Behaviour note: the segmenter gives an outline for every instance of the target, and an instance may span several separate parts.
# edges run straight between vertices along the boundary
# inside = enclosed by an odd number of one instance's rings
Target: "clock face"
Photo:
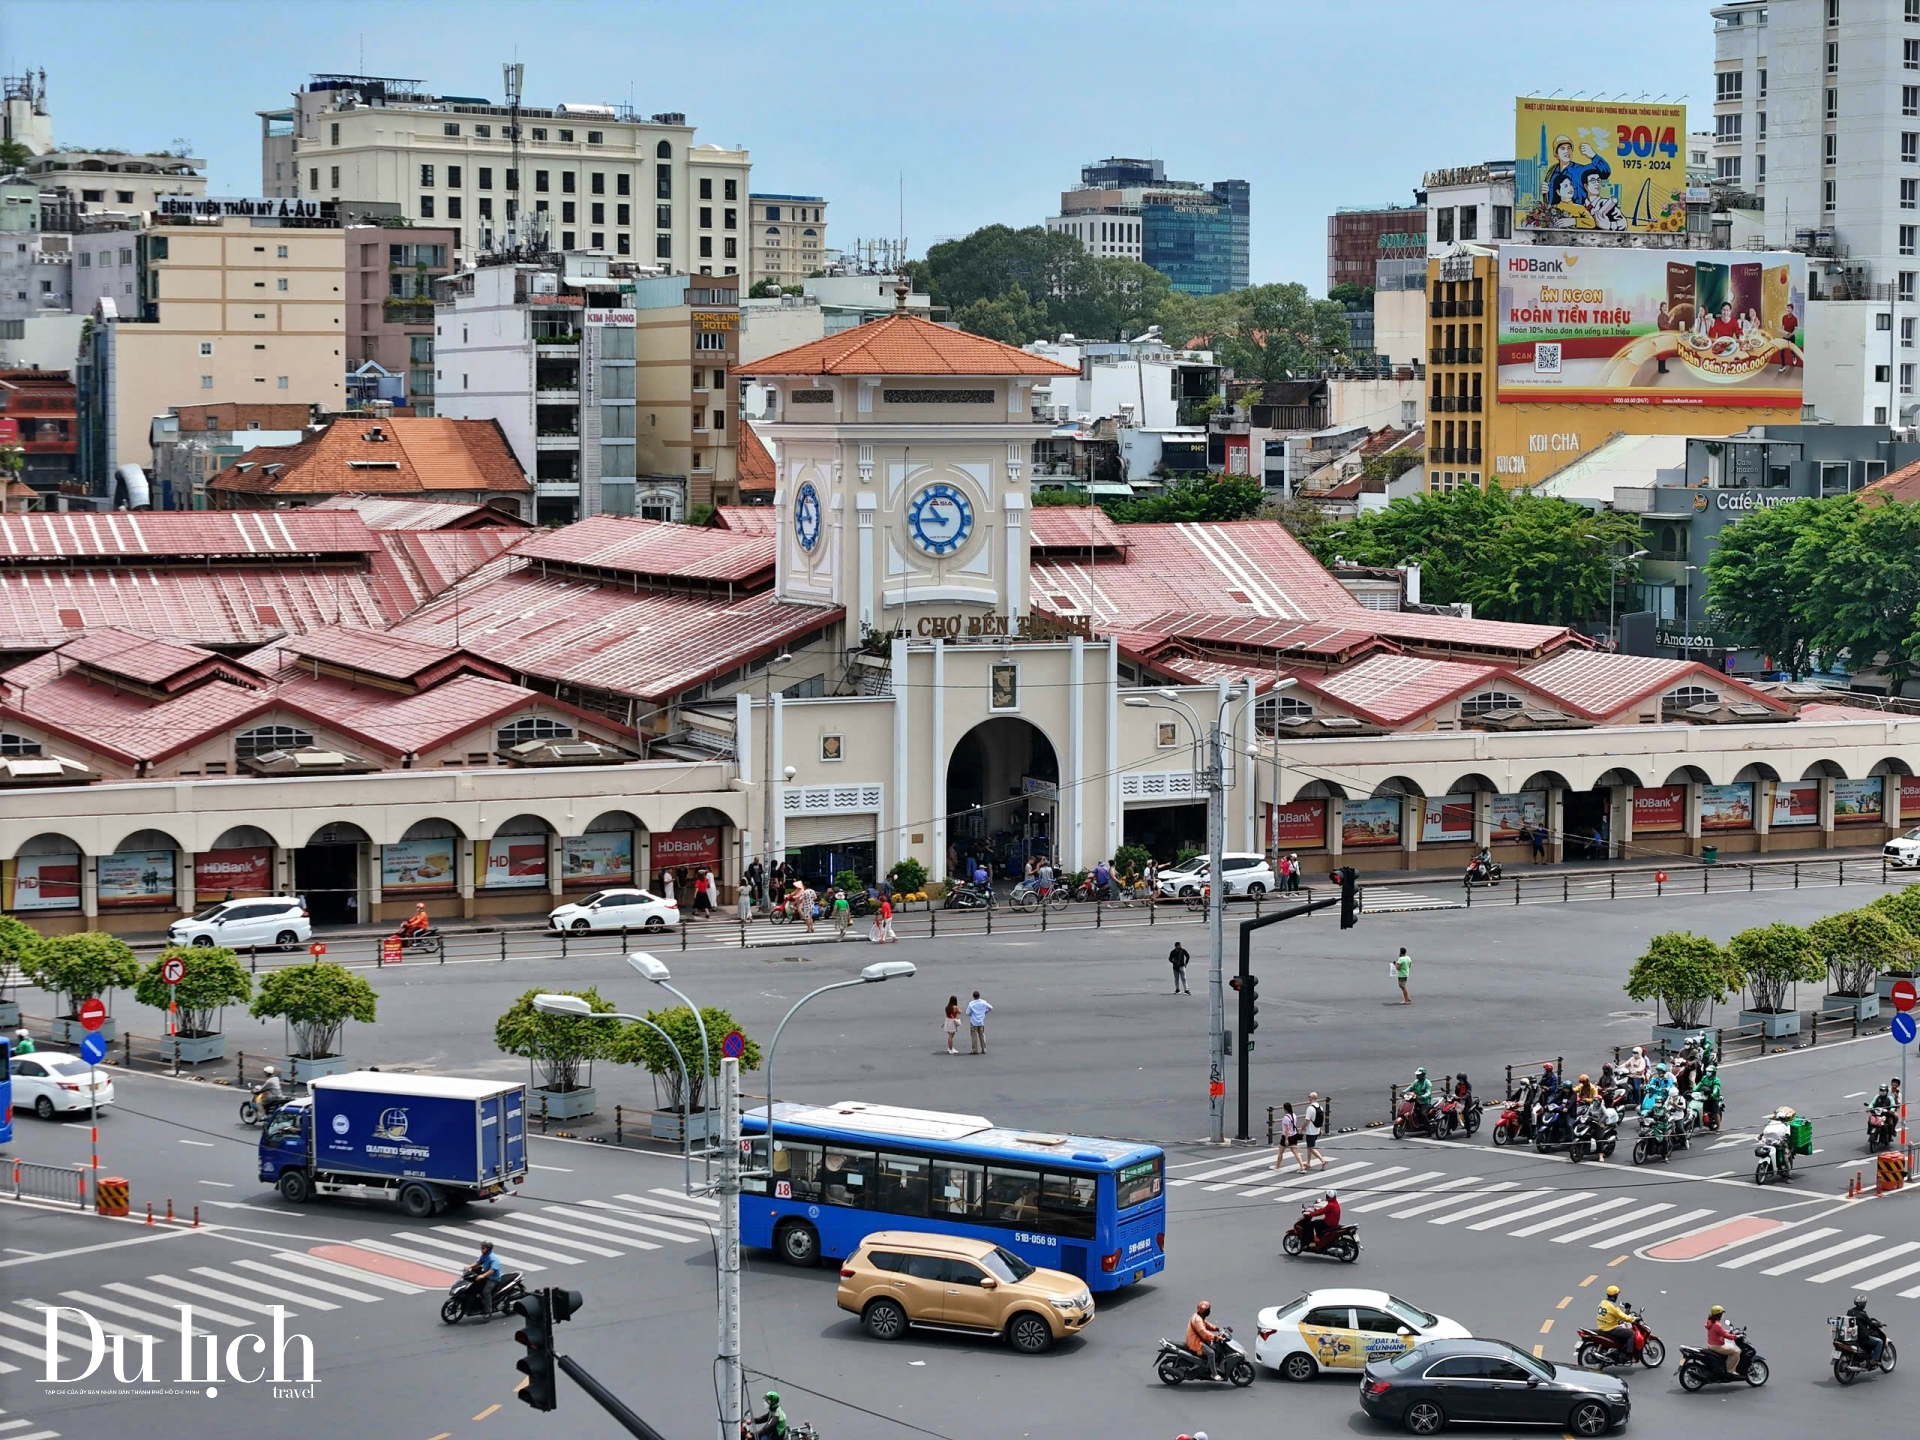
[[[974,526],[973,506],[963,492],[951,484],[935,483],[922,488],[909,501],[906,514],[909,535],[916,546],[928,554],[939,556],[952,554],[965,544]]]
[[[821,534],[821,502],[817,491],[811,480],[800,485],[795,502],[795,524],[797,538],[804,551],[812,552],[819,542]]]

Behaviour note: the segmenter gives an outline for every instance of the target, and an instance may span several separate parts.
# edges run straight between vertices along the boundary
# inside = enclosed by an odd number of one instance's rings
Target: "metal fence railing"
[[[13,1199],[25,1199],[59,1203],[74,1203],[78,1209],[85,1209],[87,1197],[86,1171],[76,1168],[35,1163],[16,1159],[11,1162]]]

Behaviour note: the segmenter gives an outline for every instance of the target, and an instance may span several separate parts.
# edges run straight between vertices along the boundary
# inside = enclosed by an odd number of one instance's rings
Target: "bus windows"
[[[824,1165],[820,1176],[821,1198],[830,1204],[858,1208],[869,1206],[869,1182],[873,1174],[875,1158],[873,1152],[829,1146],[825,1150]]]
[[[785,1142],[777,1142],[772,1167],[775,1197],[818,1202],[820,1198],[819,1175],[821,1159],[821,1147],[808,1145],[790,1145]]]
[[[748,1148],[743,1161],[743,1169],[748,1172],[765,1172],[767,1168],[767,1137],[763,1135],[747,1138]],[[741,1187],[742,1194],[765,1195],[769,1194],[769,1181],[764,1173],[756,1175],[750,1173],[742,1176]]]
[[[931,1168],[931,1212],[934,1217],[976,1221],[983,1218],[983,1200],[985,1188],[985,1171],[982,1165],[935,1160]]]
[[[1040,1203],[1043,1211],[1042,1228],[1049,1233],[1068,1238],[1093,1238],[1095,1231],[1097,1188],[1096,1176],[1052,1172],[1043,1176]]]
[[[927,1214],[929,1162],[924,1158],[883,1152],[879,1157],[877,1183],[871,1202],[873,1208],[890,1214],[923,1217]]]
[[[1039,1215],[1040,1176],[1036,1171],[991,1167],[988,1175],[985,1216],[990,1221],[1001,1221],[1025,1225],[1037,1222]]]
[[[1163,1157],[1156,1155],[1153,1159],[1126,1166],[1116,1174],[1116,1207],[1123,1211],[1161,1196],[1163,1189]]]

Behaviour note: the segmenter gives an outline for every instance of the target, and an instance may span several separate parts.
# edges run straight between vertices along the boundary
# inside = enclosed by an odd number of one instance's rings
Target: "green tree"
[[[1816,623],[1806,604],[1813,574],[1820,566],[1814,522],[1828,502],[1808,499],[1759,510],[1724,528],[1704,567],[1707,580],[1706,606],[1720,627],[1743,646],[1767,654],[1776,666],[1799,678],[1811,668]]]
[[[953,310],[955,321],[963,330],[1011,345],[1022,345],[1040,337],[1047,332],[1045,310],[1031,304],[1024,288],[1017,283],[1010,283],[999,296],[973,300]]]
[[[140,971],[134,989],[137,1002],[164,1012],[172,1001],[179,1006],[179,1034],[193,1038],[216,1032],[218,1014],[226,1005],[249,1002],[253,992],[253,979],[231,948],[207,946],[168,947]],[[184,964],[184,973],[177,987],[167,985],[163,973],[166,961],[177,958]]]
[[[257,1018],[281,1017],[294,1031],[296,1058],[321,1059],[339,1054],[344,1024],[351,1019],[367,1025],[376,1022],[377,995],[365,980],[335,963],[321,961],[274,970],[262,979],[249,1011]]]
[[[1665,1009],[1671,1024],[1684,1029],[1702,1024],[1709,1004],[1721,1002],[1742,983],[1742,975],[1725,950],[1708,938],[1683,932],[1665,932],[1652,938],[1646,951],[1635,961],[1624,988],[1631,998],[1643,1001],[1655,998]]]
[[[888,881],[897,894],[910,894],[922,892],[927,882],[928,873],[924,865],[914,857],[907,857],[895,863],[888,872]]]
[[[1348,347],[1349,333],[1343,307],[1333,301],[1315,300],[1298,282],[1254,286],[1214,298],[1218,303],[1213,308],[1220,322],[1211,338],[1211,348],[1241,379],[1280,380],[1297,371],[1316,370]]]
[[[1778,922],[1744,930],[1731,937],[1726,948],[1727,957],[1742,975],[1756,1011],[1778,1013],[1785,1009],[1789,988],[1797,982],[1811,983],[1820,980],[1826,971],[1805,928]]]
[[[22,974],[30,983],[56,995],[62,1017],[75,1017],[82,1001],[134,985],[138,965],[130,948],[116,936],[95,930],[47,937],[18,957]]]
[[[1903,953],[1886,968],[1890,973],[1910,975],[1920,968],[1920,887],[1910,886],[1877,898],[1865,908],[1884,916],[1901,932],[1905,942]]]
[[[701,1111],[706,1081],[720,1073],[723,1039],[728,1032],[739,1028],[728,1010],[716,1007],[701,1007],[700,1014],[708,1038],[707,1065],[701,1066],[700,1028],[688,1006],[679,1006],[647,1013],[646,1018],[666,1033],[686,1066],[691,1092],[686,1109]],[[667,1110],[683,1109],[680,1070],[669,1047],[657,1032],[643,1025],[628,1023],[617,1028],[607,1056],[617,1063],[640,1065],[656,1077]],[[742,1072],[759,1069],[762,1057],[758,1044],[749,1038],[739,1061]]]
[[[1847,497],[1830,508],[1852,520],[1840,528],[1813,579],[1810,600],[1821,625],[1815,644],[1828,656],[1844,655],[1849,670],[1855,672],[1877,665],[1885,668],[1893,693],[1898,694],[1920,663],[1920,504],[1889,503],[1862,507]]]
[[[1266,498],[1261,482],[1248,476],[1207,475],[1179,478],[1159,493],[1128,500],[1115,500],[1104,507],[1116,523],[1163,523],[1193,521],[1223,521],[1250,518],[1259,513]]]
[[[24,143],[12,138],[0,139],[0,173],[11,173],[24,167],[32,157],[32,153]]]
[[[539,1088],[564,1094],[586,1087],[580,1080],[581,1069],[610,1054],[620,1027],[613,1023],[579,1017],[544,1014],[535,1009],[535,998],[542,993],[572,994],[586,1000],[595,1013],[613,1012],[615,1006],[591,988],[577,991],[547,992],[534,988],[523,993],[495,1023],[495,1043],[503,1052],[533,1061],[540,1077]]]
[[[1832,915],[1815,922],[1808,931],[1815,956],[1828,976],[1835,995],[1854,997],[1870,994],[1877,976],[1902,962],[1910,947],[1906,934],[1883,913],[1868,908]]]
[[[1358,282],[1348,281],[1331,286],[1328,292],[1328,300],[1337,304],[1348,310],[1370,308],[1374,294],[1373,289]]]
[[[1113,865],[1117,874],[1123,875],[1130,872],[1138,876],[1144,874],[1145,868],[1151,860],[1151,852],[1143,845],[1123,845],[1113,855]]]
[[[5,997],[16,984],[23,973],[28,958],[38,952],[41,944],[41,936],[28,925],[10,916],[0,915],[0,997]]]

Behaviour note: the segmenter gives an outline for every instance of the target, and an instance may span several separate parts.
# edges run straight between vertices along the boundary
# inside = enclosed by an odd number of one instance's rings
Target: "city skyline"
[[[502,61],[526,63],[528,103],[629,102],[642,111],[684,110],[700,141],[750,149],[755,188],[825,195],[835,206],[834,244],[894,237],[903,218],[911,255],[989,224],[1040,225],[1086,164],[1114,154],[1161,158],[1172,173],[1251,184],[1251,280],[1325,285],[1325,217],[1341,207],[1410,202],[1425,169],[1502,157],[1511,147],[1511,95],[1568,91],[1687,96],[1696,129],[1707,114],[1713,40],[1708,7],[1626,3],[1662,42],[1616,53],[1611,65],[1545,63],[1526,42],[1539,10],[1503,0],[1459,4],[1418,44],[1381,46],[1351,7],[1219,5],[1193,11],[1191,43],[1169,48],[1158,39],[1183,13],[1128,3],[1068,7],[1043,31],[1027,10],[1000,3],[902,13],[845,6],[802,28],[789,26],[781,8],[746,0],[714,6],[575,4],[562,31],[514,25],[540,12],[522,4],[409,6],[406,36],[434,35],[434,48],[408,42],[394,61],[396,28],[367,29],[356,13],[229,3],[88,4],[95,23],[74,27],[45,12],[11,16],[2,48],[7,73],[45,68],[57,142],[160,150],[183,138],[208,162],[209,194],[259,193],[259,110],[278,106],[311,72],[404,73],[435,92],[499,97]],[[207,65],[207,34],[220,34],[221,69],[241,82],[183,92],[179,78]],[[1398,105],[1351,105],[1353,95],[1424,95],[1424,119]],[[140,35],[121,62],[87,41],[102,32]],[[869,104],[837,105],[824,88],[854,80]],[[1365,6],[1381,17],[1434,13],[1406,3]],[[1227,60],[1270,55],[1269,67],[1222,73]],[[939,74],[972,83],[926,85],[935,58]],[[581,38],[596,33],[614,42],[581,50]],[[719,59],[746,83],[727,89]],[[1489,53],[1487,35],[1513,38]],[[477,14],[509,22],[472,26]]]

